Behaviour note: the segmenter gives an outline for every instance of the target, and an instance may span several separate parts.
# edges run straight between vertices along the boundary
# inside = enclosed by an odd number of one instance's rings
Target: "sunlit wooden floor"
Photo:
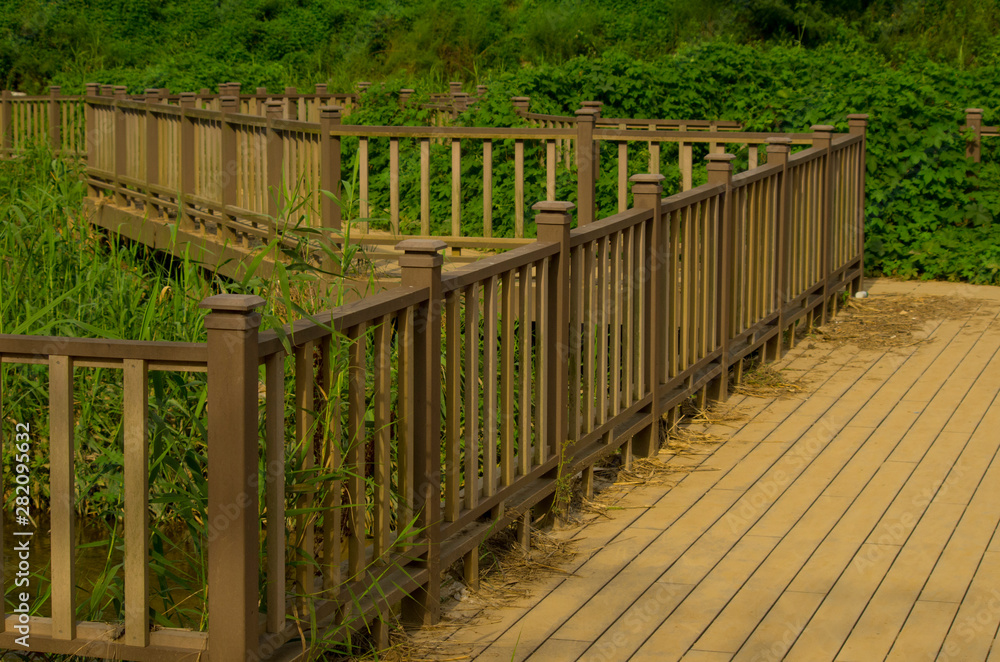
[[[712,431],[730,438],[708,455],[674,457],[670,462],[699,465],[700,470],[682,474],[674,488],[641,486],[626,493],[609,515],[571,533],[579,553],[566,570],[538,583],[514,608],[492,610],[474,623],[437,635],[467,646],[465,660],[650,660],[845,660],[1000,660],[1000,535],[996,534],[1000,513],[1000,288],[881,281],[869,284],[872,295],[904,292],[987,299],[975,314],[926,324],[930,342],[888,352],[829,346],[809,339],[789,352],[777,367],[810,380],[805,394],[776,399],[734,396],[729,403],[740,406],[746,418],[732,427],[715,426]]]

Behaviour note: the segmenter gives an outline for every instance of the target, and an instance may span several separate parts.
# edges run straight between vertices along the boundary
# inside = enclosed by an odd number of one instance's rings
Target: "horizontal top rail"
[[[354,326],[372,321],[382,316],[397,312],[427,300],[428,296],[428,289],[401,286],[339,307],[332,311],[325,311],[314,315],[312,319],[300,319],[290,325],[285,325],[282,330],[291,341],[292,347],[300,347],[308,343],[330,335],[331,331],[340,332]],[[258,354],[260,360],[285,350],[277,330],[267,330],[259,333]]]
[[[570,247],[575,247],[635,225],[642,223],[650,219],[653,213],[651,209],[634,208],[612,215],[581,228],[576,228],[570,232]]]
[[[661,213],[668,213],[682,208],[708,199],[725,192],[726,188],[724,184],[711,184],[707,183],[698,187],[671,196],[662,200],[661,205]]]
[[[508,251],[501,255],[497,255],[479,260],[469,265],[448,273],[442,276],[442,289],[444,293],[460,289],[474,283],[483,281],[489,278],[527,265],[555,254],[559,251],[559,244],[535,242],[534,243]]]
[[[720,142],[733,143],[764,144],[776,135],[781,135],[790,139],[792,144],[812,144],[816,137],[814,133],[795,133],[779,134],[760,132],[702,131],[694,133],[687,131],[659,131],[628,129],[602,129],[594,129],[593,135],[595,139],[612,141],[617,140],[656,140],[682,142]]]
[[[207,343],[78,338],[0,334],[0,344],[3,348],[3,360],[9,362],[28,362],[22,359],[43,358],[50,356],[69,356],[74,358],[119,361],[128,359],[149,361],[164,364],[175,363],[184,365],[207,364],[208,356]]]
[[[522,127],[506,128],[482,127],[439,127],[393,126],[340,125],[331,129],[331,135],[343,136],[405,138],[500,139],[516,139],[539,140],[562,138],[576,138],[577,129],[537,128]]]
[[[781,171],[784,166],[779,163],[774,164],[766,164],[750,170],[732,176],[732,187],[735,188],[748,185],[773,175]]]
[[[598,117],[595,121],[595,125],[599,127],[609,126],[618,126],[625,124],[627,128],[644,128],[648,130],[650,126],[671,126],[682,125],[689,129],[714,129],[722,131],[737,131],[742,128],[742,123],[735,121],[709,120],[668,119],[624,118],[612,118]]]

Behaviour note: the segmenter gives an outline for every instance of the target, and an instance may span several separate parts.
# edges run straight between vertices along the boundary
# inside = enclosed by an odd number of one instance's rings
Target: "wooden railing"
[[[479,543],[513,521],[526,536],[532,508],[546,508],[566,477],[582,472],[589,490],[595,461],[612,453],[648,455],[656,451],[661,421],[692,395],[726,398],[730,378],[753,351],[771,360],[781,355],[783,336],[825,314],[843,289],[862,288],[865,116],[851,116],[849,135],[817,127],[811,148],[791,155],[787,136],[767,140],[767,165],[733,176],[731,154],[708,155],[708,183],[663,200],[660,174],[632,176],[634,207],[571,230],[571,202],[535,203],[538,240],[443,275],[440,239],[408,239],[398,244],[402,283],[397,288],[277,330],[259,332],[259,297],[223,295],[207,298],[206,343],[151,343],[0,336],[0,358],[5,365],[29,363],[49,365],[51,422],[52,608],[31,633],[31,650],[123,659],[196,659],[206,648],[212,662],[266,659],[295,650],[312,614],[319,629],[358,617],[382,640],[394,604],[403,603],[403,618],[423,624],[437,621],[442,572],[462,558],[468,582],[476,580]],[[148,372],[160,370],[207,371],[208,523],[208,632],[150,630],[146,558]],[[74,371],[97,368],[124,370],[126,605],[124,635],[111,623],[79,623],[75,620],[73,502]],[[134,109],[143,119],[172,117],[189,134],[197,123],[231,146],[238,130],[286,131],[301,125],[274,118],[265,122],[121,101],[90,106],[120,127]],[[301,454],[307,470],[296,484],[284,484],[287,447]],[[294,438],[286,440],[285,387],[294,405]],[[8,616],[0,644],[14,649],[15,616]],[[258,552],[263,529],[266,553],[263,565]],[[300,514],[285,517],[288,502]],[[295,567],[291,586],[284,569]],[[256,418],[264,410],[263,436]],[[154,189],[152,204],[165,204]]]
[[[596,128],[594,109],[582,109],[571,122],[524,128],[372,126],[342,124],[339,108],[322,106],[318,123],[283,119],[288,103],[280,100],[267,101],[264,117],[237,113],[239,100],[233,95],[218,98],[219,111],[198,108],[195,94],[182,94],[177,105],[165,104],[154,94],[142,102],[102,97],[87,97],[88,150],[87,161],[91,196],[112,193],[117,206],[142,210],[153,220],[178,223],[180,230],[246,248],[263,239],[279,236],[292,225],[340,231],[347,211],[361,221],[385,219],[386,233],[351,232],[356,243],[390,247],[406,234],[432,235],[432,215],[432,176],[449,173],[450,229],[443,237],[456,260],[462,248],[508,249],[530,243],[531,232],[526,223],[528,190],[538,190],[532,197],[557,198],[557,178],[566,171],[567,154],[574,156],[569,175],[576,180],[579,225],[587,225],[606,212],[595,207],[602,141],[616,143],[618,211],[627,209],[628,145],[637,142],[649,144],[650,172],[660,171],[660,144],[677,144],[687,185],[691,179],[692,144],[705,143],[716,152],[728,145],[751,147],[749,164],[756,165],[757,149],[775,134],[711,130],[712,122],[673,131],[662,128],[683,121],[614,120],[619,128]],[[404,224],[401,183],[405,174],[419,189],[419,218]],[[379,195],[389,198],[385,211],[375,211],[372,201],[376,187],[371,166],[377,148],[387,151],[387,170],[379,184]],[[495,181],[494,170],[499,158],[513,160],[513,176]],[[544,163],[544,188],[525,173],[529,160]],[[813,145],[822,133],[785,134],[796,145]],[[475,211],[473,230],[467,220],[469,196],[481,196],[481,212]],[[512,237],[497,236],[496,221],[512,226]],[[299,200],[294,214],[283,213],[283,201]],[[356,190],[341,186],[356,168]],[[479,176],[472,182],[464,172],[471,164]],[[511,216],[496,219],[497,210]],[[497,204],[501,197],[513,203]]]

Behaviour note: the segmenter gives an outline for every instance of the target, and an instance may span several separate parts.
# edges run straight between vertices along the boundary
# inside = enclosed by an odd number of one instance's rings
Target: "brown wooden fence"
[[[87,159],[91,195],[113,194],[116,207],[138,210],[154,221],[177,222],[181,231],[246,248],[284,233],[291,225],[340,232],[346,212],[362,221],[385,214],[388,232],[351,232],[353,242],[391,247],[404,234],[432,235],[431,207],[431,173],[450,173],[450,232],[443,236],[455,260],[462,248],[505,249],[528,244],[526,191],[533,183],[526,175],[526,151],[544,145],[545,199],[555,199],[557,176],[572,154],[571,174],[576,180],[579,225],[587,225],[608,211],[595,208],[596,185],[602,141],[616,143],[618,211],[626,210],[630,143],[647,143],[650,147],[650,171],[659,172],[660,144],[678,144],[687,182],[691,180],[692,144],[705,143],[714,153],[728,145],[756,152],[775,134],[716,130],[707,122],[614,120],[616,128],[598,128],[594,109],[585,109],[562,123],[546,120],[547,126],[523,128],[372,126],[342,124],[339,108],[322,106],[318,123],[283,119],[286,101],[269,101],[264,117],[238,113],[236,96],[219,97],[219,110],[198,109],[194,94],[183,94],[176,105],[165,104],[154,95],[142,102],[104,97],[87,97],[88,152]],[[419,225],[407,229],[401,221],[401,181],[402,153],[419,162]],[[373,148],[388,150],[388,210],[376,212],[371,206]],[[470,231],[462,211],[469,179],[463,172],[472,154],[482,179],[471,183],[481,194],[481,226]],[[499,210],[513,217],[513,237],[496,237],[494,192],[500,187],[513,188],[513,204]],[[494,182],[494,146],[502,141],[513,144],[513,181]],[[814,145],[828,130],[819,126],[815,132],[785,135],[795,145]],[[445,143],[450,148],[442,161],[432,161],[432,142]],[[342,186],[354,163],[358,185],[350,192]],[[295,214],[282,213],[283,201],[299,200]],[[342,142],[349,137],[358,140],[352,154],[346,156]]]
[[[206,343],[161,343],[0,335],[1,364],[48,364],[52,511],[52,613],[33,620],[31,650],[137,660],[209,659],[213,662],[271,658],[301,649],[302,614],[314,613],[318,624],[364,616],[381,636],[393,606],[401,602],[404,619],[424,624],[437,621],[442,573],[463,558],[468,579],[475,579],[478,544],[512,521],[527,533],[531,508],[548,504],[566,478],[582,472],[589,487],[595,462],[612,453],[648,455],[656,451],[662,418],[695,394],[725,398],[731,375],[752,351],[779,357],[784,335],[826,313],[841,291],[862,288],[865,116],[854,115],[848,135],[817,127],[811,148],[790,155],[788,136],[766,140],[767,164],[733,176],[730,154],[709,154],[707,184],[663,199],[660,174],[632,176],[634,207],[571,230],[572,203],[535,203],[537,240],[446,274],[441,273],[443,242],[429,237],[400,242],[401,286],[288,327],[289,346],[275,330],[259,331],[259,297],[224,295],[207,298]],[[151,371],[205,371],[208,391],[208,632],[149,629],[147,380]],[[124,371],[126,605],[123,635],[116,624],[79,622],[75,619],[73,505],[74,371],[100,368]],[[129,120],[156,121],[149,134],[215,132],[223,154],[258,132],[296,131],[314,136],[302,123],[124,101],[93,101],[90,111],[120,132]],[[169,205],[163,191],[153,188],[115,152],[102,155],[93,175],[125,196],[151,196],[153,205]],[[338,478],[286,486],[284,466],[291,447]],[[285,385],[294,390],[294,436],[286,438]],[[14,648],[13,614],[0,635],[0,646]],[[184,194],[204,196],[195,171]],[[313,516],[285,517],[286,502]],[[313,139],[321,145],[340,134],[331,129]],[[267,555],[258,555],[262,531]]]

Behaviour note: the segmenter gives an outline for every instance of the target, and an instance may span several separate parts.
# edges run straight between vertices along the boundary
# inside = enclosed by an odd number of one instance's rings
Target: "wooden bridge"
[[[442,658],[555,662],[569,660],[844,661],[995,660],[1000,652],[1000,591],[997,587],[1000,468],[1000,438],[995,432],[1000,414],[1000,293],[994,286],[878,281],[869,288],[873,298],[900,297],[897,311],[917,312],[928,298],[958,304],[916,324],[916,337],[887,350],[826,342],[822,335],[794,347],[776,364],[787,380],[804,379],[806,392],[782,397],[735,395],[725,404],[737,413],[730,421],[700,424],[723,441],[703,453],[662,456],[674,472],[666,484],[619,488],[608,509],[584,528],[565,532],[578,556],[535,585],[520,586],[531,594],[470,622],[467,611],[477,609],[475,596],[453,605],[443,619],[459,625],[429,634],[421,658],[436,650]]]
[[[237,113],[238,95],[221,94],[218,110],[195,108],[196,95],[180,95],[176,106],[152,94],[141,102],[92,93],[83,100],[86,142],[63,147],[85,159],[95,222],[127,235],[151,222],[210,250],[248,251],[288,230],[281,200],[303,199],[302,224],[336,233],[346,222],[341,162],[346,136],[358,136],[355,164],[366,174],[366,146],[387,138],[390,239],[369,235],[361,240],[394,246],[401,274],[397,287],[277,330],[259,330],[261,298],[220,294],[204,300],[206,342],[184,344],[0,335],[0,360],[7,371],[29,363],[49,367],[52,612],[33,617],[32,650],[135,660],[283,660],[310,657],[306,645],[340,622],[366,626],[382,641],[397,609],[406,622],[430,624],[439,620],[441,573],[460,560],[469,578],[476,576],[479,543],[511,522],[526,532],[532,509],[546,509],[569,475],[593,476],[593,463],[612,454],[648,456],[656,452],[661,428],[690,397],[724,399],[747,357],[780,358],[786,340],[826,318],[844,291],[859,290],[862,280],[865,116],[851,116],[849,134],[818,126],[813,133],[778,135],[662,128],[671,122],[615,120],[619,128],[598,128],[594,109],[583,109],[563,127],[361,127],[338,123],[337,109],[321,107],[318,123],[278,117],[282,101],[265,103],[265,117]],[[204,631],[149,627],[148,382],[153,371],[203,373],[207,389],[208,629]],[[78,621],[74,555],[74,375],[100,368],[124,372],[125,624]],[[538,201],[533,222],[518,223],[531,182],[513,178],[514,238],[489,237],[492,188],[484,183],[483,237],[461,235],[461,167],[452,168],[453,231],[445,236],[404,236],[395,176],[402,142],[415,141],[420,157],[419,179],[427,180],[431,143],[443,140],[459,167],[464,142],[481,144],[486,183],[493,143],[510,140],[516,173],[523,169],[525,145],[533,140],[543,149],[548,193],[569,149],[578,203]],[[663,198],[658,145],[677,144],[681,170],[694,168],[688,146],[699,142],[750,145],[747,171],[733,174],[733,154],[708,153],[704,184]],[[619,210],[595,210],[594,191],[600,140],[618,144]],[[442,253],[447,248],[504,248],[504,252],[442,273]],[[631,174],[627,162],[628,142],[656,144],[653,172]],[[8,614],[0,645],[15,648],[17,614]],[[294,485],[285,481],[291,456],[304,458]],[[135,237],[168,250],[157,229]],[[371,189],[371,180],[359,176],[359,210]],[[757,145],[766,145],[766,164],[756,162]],[[294,407],[286,418],[286,390]]]

